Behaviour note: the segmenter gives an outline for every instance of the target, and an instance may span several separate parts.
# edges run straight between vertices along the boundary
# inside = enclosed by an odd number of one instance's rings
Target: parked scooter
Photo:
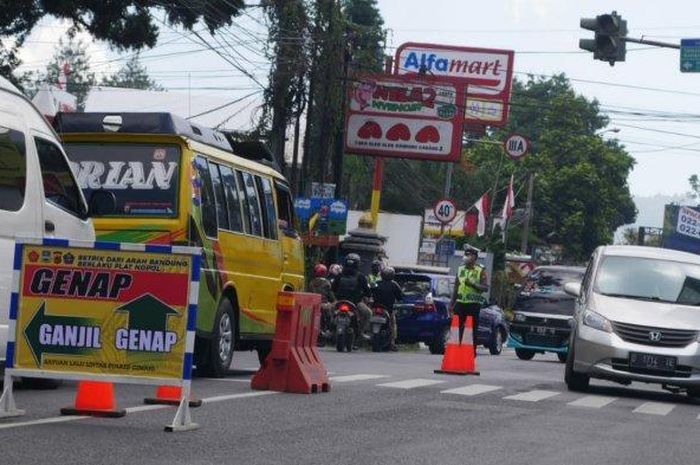
[[[342,300],[336,302],[333,323],[335,330],[336,347],[338,352],[345,350],[351,352],[354,345],[356,336],[358,332],[358,322],[356,305],[349,301]]]
[[[389,349],[392,339],[392,328],[390,316],[388,310],[382,305],[375,303],[372,308],[373,313],[370,319],[371,333],[371,344],[373,352],[381,352]]]

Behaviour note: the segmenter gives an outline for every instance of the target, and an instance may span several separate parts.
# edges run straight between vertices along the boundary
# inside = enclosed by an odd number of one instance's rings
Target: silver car
[[[592,377],[629,384],[633,381],[661,384],[663,388],[676,392],[685,391],[689,396],[700,397],[700,256],[688,253],[659,248],[628,246],[606,246],[595,249],[581,283],[566,283],[565,290],[576,297],[576,308],[565,372],[565,382],[570,390],[585,391]]]

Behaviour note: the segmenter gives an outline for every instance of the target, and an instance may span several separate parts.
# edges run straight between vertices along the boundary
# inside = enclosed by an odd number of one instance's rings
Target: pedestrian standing
[[[487,292],[489,288],[488,284],[487,274],[482,266],[477,264],[478,256],[478,249],[470,248],[465,251],[465,263],[458,270],[451,302],[451,307],[454,314],[458,315],[459,319],[459,340],[461,344],[463,336],[465,323],[467,316],[472,316],[472,327],[474,354],[476,357],[476,343],[480,310],[484,301],[483,292]]]

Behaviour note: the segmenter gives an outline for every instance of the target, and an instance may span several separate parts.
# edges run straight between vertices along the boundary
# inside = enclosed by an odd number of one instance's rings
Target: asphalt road
[[[215,463],[248,464],[525,464],[551,465],[627,463],[665,465],[697,463],[700,402],[643,385],[621,386],[594,380],[590,394],[568,393],[563,382],[563,367],[553,355],[538,356],[532,361],[519,361],[510,350],[497,357],[480,350],[479,377],[461,377],[433,374],[441,359],[424,350],[417,352],[340,354],[324,349],[321,353],[333,379],[331,393],[300,395],[251,391],[249,379],[257,363],[252,353],[235,354],[238,369],[222,380],[195,379],[194,392],[206,403],[191,412],[200,429],[182,433],[164,433],[162,427],[173,419],[174,408],[142,406],[142,397],[153,394],[151,387],[117,385],[119,406],[128,407],[128,415],[120,419],[71,418],[58,416],[58,408],[72,404],[75,388],[71,382],[53,391],[19,390],[16,394],[17,405],[28,413],[20,418],[0,420],[0,464],[210,464]]]

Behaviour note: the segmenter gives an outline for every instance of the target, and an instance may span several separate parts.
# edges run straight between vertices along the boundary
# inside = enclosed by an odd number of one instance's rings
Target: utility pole
[[[535,175],[531,172],[529,175],[528,186],[528,190],[526,204],[526,212],[523,227],[523,232],[521,244],[521,253],[526,254],[528,247],[528,239],[530,231],[530,223],[532,212],[532,199],[534,187],[534,181]]]
[[[454,164],[448,161],[446,171],[446,176],[444,190],[444,198],[449,199],[450,197],[451,191],[452,177],[454,168]]]

